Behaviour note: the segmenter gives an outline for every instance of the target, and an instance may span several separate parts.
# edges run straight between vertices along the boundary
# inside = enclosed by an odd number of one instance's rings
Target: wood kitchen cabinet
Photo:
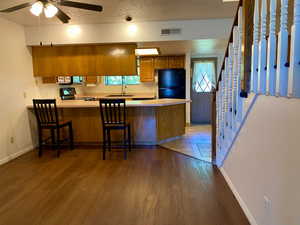
[[[150,57],[141,57],[140,60],[140,78],[141,82],[154,82],[155,78],[155,70],[162,69],[170,69],[185,68],[185,56],[154,56]]]
[[[141,57],[140,60],[140,81],[143,82],[153,82],[154,80],[155,69],[154,68],[154,57]]]
[[[185,56],[169,56],[168,59],[168,68],[171,69],[181,68],[185,68]]]
[[[34,76],[50,77],[63,76],[95,76],[118,75],[136,75],[136,58],[134,52],[136,45],[134,44],[109,44],[105,45],[83,45],[61,46],[36,46],[32,47],[32,52]]]
[[[124,76],[131,75],[135,75],[137,74],[136,65],[136,58],[135,53],[136,45],[133,44],[124,46],[125,45],[118,44],[120,45],[108,45],[98,46],[97,50],[101,49],[103,57],[101,62],[103,70],[103,74],[106,76],[116,76],[120,75]],[[98,61],[97,65],[101,64]]]
[[[155,69],[167,69],[169,66],[169,57],[167,56],[162,56],[158,57],[154,57],[154,65]]]

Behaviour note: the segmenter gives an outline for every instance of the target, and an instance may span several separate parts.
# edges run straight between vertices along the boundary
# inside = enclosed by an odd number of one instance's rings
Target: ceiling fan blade
[[[29,3],[25,3],[12,7],[2,10],[0,10],[1,13],[8,13],[16,11],[30,6],[34,3],[30,2],[27,2]]]
[[[101,12],[103,9],[103,7],[99,5],[90,4],[77,2],[69,1],[65,1],[63,0],[57,3],[61,4],[60,5],[64,6],[77,8],[82,9],[96,11]]]
[[[56,15],[57,18],[64,23],[68,23],[71,18],[65,13],[60,9],[58,7],[58,11]]]

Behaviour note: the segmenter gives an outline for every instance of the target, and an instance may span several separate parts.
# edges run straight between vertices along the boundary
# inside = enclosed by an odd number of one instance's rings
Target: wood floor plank
[[[7,164],[0,167],[0,225],[56,225],[60,224],[69,225],[187,225],[250,225],[230,190],[220,172],[210,164],[158,147],[156,148],[135,150],[129,154],[129,160],[122,160],[122,152],[113,152],[104,162],[98,149],[76,149],[72,151],[63,151],[59,159],[55,158],[53,152],[47,150],[42,158],[38,158],[35,152],[31,152]]]

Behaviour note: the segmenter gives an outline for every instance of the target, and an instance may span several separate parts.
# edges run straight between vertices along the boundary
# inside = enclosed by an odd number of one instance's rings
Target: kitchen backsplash
[[[75,87],[76,89],[77,94],[81,95],[85,95],[101,93],[121,93],[121,86],[117,85],[105,85],[103,81],[95,86],[75,85],[64,86],[60,86],[56,84],[43,84],[41,78],[36,78],[37,87],[41,98],[55,98],[59,97],[59,89],[62,87]],[[127,93],[133,93],[150,94],[157,95],[157,82],[153,83],[141,83],[137,85],[127,85],[126,92]]]

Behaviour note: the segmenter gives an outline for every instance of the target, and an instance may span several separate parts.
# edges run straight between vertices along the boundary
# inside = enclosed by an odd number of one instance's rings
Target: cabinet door
[[[168,69],[168,63],[169,65],[168,61],[169,61],[167,56],[161,56],[159,57],[155,57],[154,60],[154,68],[157,69]]]
[[[141,57],[140,60],[140,78],[141,82],[153,82],[154,80],[154,58],[152,57]]]
[[[185,68],[185,57],[183,56],[169,56],[169,66],[167,66],[171,69],[181,68]]]
[[[102,75],[112,76],[135,75],[137,74],[136,69],[136,59],[135,55],[134,50],[136,47],[136,45],[119,45],[115,44],[117,45],[106,45],[102,46],[103,56],[103,64],[104,74]]]
[[[77,65],[75,65],[76,70],[76,74],[72,74],[75,75],[80,75],[93,76],[97,76],[96,73],[96,63],[95,50],[95,46],[91,45],[84,46],[72,47],[76,49],[74,52],[74,58],[73,63]]]
[[[55,77],[59,75],[60,75],[60,65],[57,57],[58,53],[58,48],[56,47],[49,47],[51,46],[44,47],[36,46],[38,47],[33,47],[32,50],[33,66],[34,76],[51,77]]]

